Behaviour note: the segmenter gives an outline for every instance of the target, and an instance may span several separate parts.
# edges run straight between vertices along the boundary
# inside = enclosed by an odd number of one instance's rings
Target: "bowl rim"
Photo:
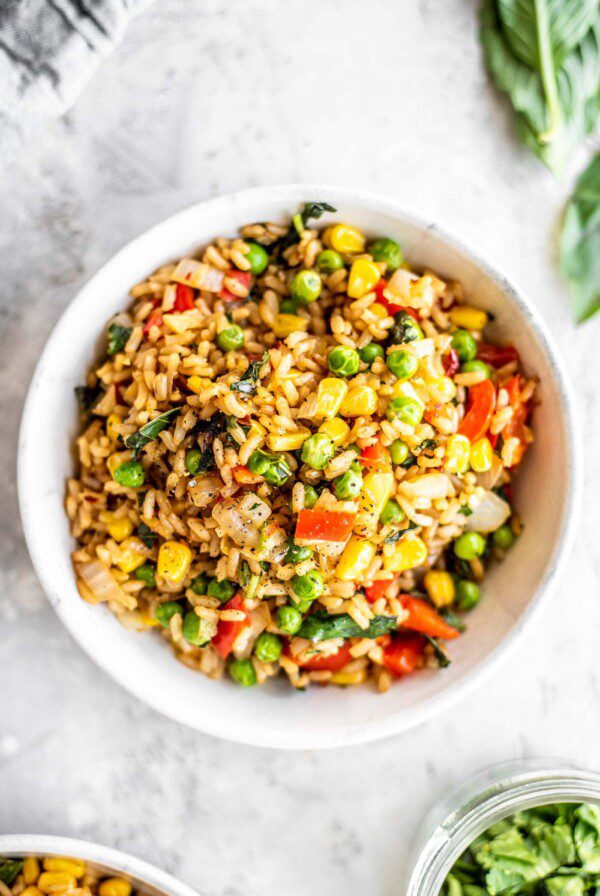
[[[133,695],[167,717],[204,733],[249,745],[287,749],[328,748],[366,743],[416,727],[451,706],[485,680],[517,645],[548,600],[571,551],[582,498],[583,476],[583,454],[573,392],[553,339],[540,313],[523,289],[500,272],[492,262],[451,230],[425,219],[404,204],[368,191],[330,185],[300,182],[274,186],[256,187],[217,196],[188,206],[149,228],[127,243],[107,260],[83,285],[67,305],[53,329],[39,358],[25,400],[19,432],[17,467],[18,496],[24,535],[33,565],[44,592],[70,634],[99,667]],[[34,408],[48,361],[54,356],[61,341],[61,334],[75,308],[85,301],[90,284],[118,265],[122,257],[162,230],[168,231],[182,218],[201,207],[207,215],[226,205],[282,201],[296,203],[313,195],[321,195],[325,201],[355,203],[374,213],[393,216],[441,239],[447,246],[468,258],[476,267],[516,304],[528,326],[538,340],[553,375],[567,427],[567,493],[554,549],[543,576],[520,617],[520,624],[514,627],[467,678],[454,682],[418,706],[344,729],[289,736],[284,731],[274,732],[259,724],[251,731],[239,731],[234,719],[212,716],[192,720],[170,703],[166,694],[162,695],[140,683],[131,682],[118,666],[114,668],[81,630],[71,626],[68,614],[52,598],[52,588],[45,569],[43,549],[34,536],[33,518],[36,499],[27,475],[32,442],[26,435],[35,427]]]
[[[0,837],[0,855],[15,856],[35,855],[40,856],[47,855],[76,858],[105,865],[136,878],[140,881],[163,892],[169,896],[198,896],[196,891],[173,876],[150,863],[137,857],[105,845],[75,838],[51,835],[30,834],[2,835]]]

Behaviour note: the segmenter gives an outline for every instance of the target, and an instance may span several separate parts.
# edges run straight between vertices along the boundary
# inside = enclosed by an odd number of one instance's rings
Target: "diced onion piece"
[[[481,487],[487,490],[493,489],[497,484],[502,474],[503,468],[501,459],[494,453],[490,470],[477,475],[477,484]]]
[[[239,503],[239,509],[242,516],[249,521],[254,523],[259,527],[271,514],[271,510],[268,504],[254,494],[245,494]]]
[[[178,282],[200,289],[210,292],[217,293],[221,290],[223,284],[224,276],[223,272],[216,268],[208,264],[187,258],[181,259],[172,275],[172,279]]]
[[[261,540],[260,528],[265,519],[270,515],[271,510],[258,496],[245,494],[241,499],[229,500],[216,504],[212,511],[212,515],[225,535],[230,536],[238,546],[257,548]],[[265,507],[268,512],[265,516]],[[256,505],[253,509],[252,505]]]
[[[444,473],[430,473],[428,474],[420,475],[411,480],[402,482],[400,486],[401,492],[411,498],[428,498],[433,500],[446,498],[452,489],[451,481]]]
[[[388,281],[387,285],[387,289],[395,295],[403,300],[403,304],[407,304],[410,297],[410,285],[418,279],[416,275],[399,267],[392,275]]]
[[[85,562],[78,562],[74,564],[76,573],[86,587],[83,595],[88,602],[95,603],[114,601],[129,609],[134,609],[137,604],[136,600],[122,589],[106,567],[98,559]]]
[[[476,531],[484,533],[488,533],[494,531],[504,524],[511,514],[511,509],[509,504],[492,491],[486,491],[481,500],[473,510],[473,513],[467,517],[465,529],[469,531]]]
[[[203,475],[191,480],[188,486],[188,492],[194,505],[200,508],[206,507],[209,504],[217,497],[221,490],[223,484],[219,476],[210,475]]]

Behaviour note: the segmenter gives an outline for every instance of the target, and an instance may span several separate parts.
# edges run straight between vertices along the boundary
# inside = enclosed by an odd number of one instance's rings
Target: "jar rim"
[[[408,883],[407,896],[439,896],[444,881],[454,862],[476,837],[493,824],[515,811],[556,802],[583,802],[600,803],[600,774],[572,766],[562,761],[525,760],[517,763],[504,763],[484,770],[450,793],[431,810],[424,823],[416,861]]]

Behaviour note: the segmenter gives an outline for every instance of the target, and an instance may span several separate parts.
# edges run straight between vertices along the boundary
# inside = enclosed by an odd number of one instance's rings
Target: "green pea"
[[[361,473],[349,468],[343,475],[337,477],[333,480],[334,484],[334,496],[340,500],[349,500],[358,496],[361,492],[363,485],[363,479]]]
[[[229,601],[233,596],[236,590],[236,584],[230,580],[226,579],[219,581],[216,579],[211,579],[207,587],[207,595],[218,599],[222,603]]]
[[[384,356],[384,351],[382,346],[377,343],[370,343],[359,350],[359,354],[361,361],[371,367],[376,358]]]
[[[380,515],[380,522],[384,525],[398,522],[403,519],[405,515],[403,510],[396,500],[390,498],[385,505]]]
[[[390,450],[391,459],[393,464],[398,466],[403,465],[410,455],[410,451],[406,443],[399,439],[396,439],[390,446],[389,450]]]
[[[282,650],[282,643],[280,639],[277,635],[263,631],[258,637],[254,646],[254,652],[258,659],[263,662],[274,662],[281,656]]]
[[[360,460],[354,460],[351,464],[349,469],[357,473],[363,474],[362,473],[363,466]]]
[[[503,550],[508,550],[513,544],[515,540],[515,536],[509,524],[505,524],[494,531],[492,538],[495,546]]]
[[[216,632],[216,627],[215,623],[197,615],[194,611],[189,611],[184,617],[182,627],[182,634],[185,640],[189,643],[195,646],[203,646],[209,642]]]
[[[327,361],[329,369],[333,372],[343,376],[353,376],[358,372],[360,361],[359,353],[353,349],[343,346],[337,346],[328,353]]]
[[[402,344],[423,339],[424,334],[421,328],[411,315],[404,311],[400,311],[394,317],[394,323],[389,332],[390,342],[393,344]]]
[[[154,617],[163,627],[168,628],[171,619],[174,615],[179,614],[183,616],[183,607],[179,602],[171,601],[167,601],[157,606],[154,612]]]
[[[121,485],[131,488],[139,488],[145,483],[145,472],[142,464],[136,461],[127,461],[116,468],[113,473],[113,479]]]
[[[489,365],[482,361],[478,360],[471,360],[462,364],[461,369],[461,373],[478,372],[483,372],[488,380],[491,376],[491,369]]]
[[[388,404],[386,410],[387,419],[391,421],[397,419],[406,424],[414,427],[421,421],[423,414],[423,405],[417,400],[407,396],[392,399]]]
[[[191,589],[195,594],[200,595],[207,595],[207,591],[210,580],[211,581],[209,577],[203,574],[199,574],[192,580],[191,585]]]
[[[186,468],[190,474],[195,475],[198,471],[202,457],[202,451],[198,448],[192,448],[186,452],[185,463]]]
[[[482,555],[486,547],[486,540],[479,532],[464,532],[454,541],[454,553],[461,559],[469,561]]]
[[[322,282],[320,276],[314,270],[301,270],[295,276],[291,285],[291,296],[297,303],[303,305],[313,303],[319,296],[322,289]]]
[[[308,600],[312,601],[321,596],[324,590],[324,582],[322,574],[317,570],[311,570],[301,576],[297,575],[292,578],[292,587],[295,595],[301,600]]]
[[[379,262],[385,262],[388,272],[392,272],[400,268],[404,260],[401,248],[397,242],[389,238],[380,238],[371,244],[368,249],[374,261]]]
[[[474,582],[462,579],[457,582],[456,587],[455,597],[457,605],[460,610],[468,610],[474,607],[479,601],[481,597],[481,591],[478,585]]]
[[[254,686],[257,682],[256,672],[253,665],[251,659],[232,659],[227,667],[230,675],[235,682],[244,687]]]
[[[263,475],[266,482],[271,485],[276,486],[281,486],[291,477],[292,471],[284,457],[278,455],[274,457],[273,461]]]
[[[294,299],[288,298],[281,301],[279,307],[279,313],[295,314],[297,313],[298,307],[297,303]]]
[[[304,507],[308,509],[312,509],[316,503],[318,499],[319,495],[315,488],[309,485],[304,485]]]
[[[459,329],[454,332],[451,342],[451,346],[457,353],[461,362],[465,362],[475,359],[477,352],[477,342],[469,332]]]
[[[297,599],[295,598],[290,598],[291,603],[294,608],[301,614],[306,614],[310,609],[313,603],[313,600],[308,598]]]
[[[389,353],[386,359],[386,365],[391,372],[400,380],[407,380],[415,374],[418,368],[419,363],[416,357],[408,352],[401,350],[397,350]]]
[[[261,275],[265,270],[269,263],[269,256],[265,248],[257,242],[249,242],[246,257],[250,265],[250,272],[254,275]]]
[[[237,350],[241,348],[244,344],[245,339],[243,330],[238,324],[233,324],[218,333],[216,339],[218,347],[224,352]]]
[[[277,609],[276,620],[277,626],[281,632],[290,635],[296,634],[302,625],[302,614],[295,607],[286,605]]]
[[[316,268],[323,273],[330,274],[342,269],[345,266],[341,255],[335,251],[330,249],[322,250],[317,256],[316,261]]]
[[[251,454],[248,461],[248,467],[251,472],[256,475],[263,475],[271,465],[274,457],[260,449],[256,449]]]
[[[147,587],[152,588],[156,588],[155,573],[155,567],[148,563],[145,563],[135,570],[135,578],[146,583]]]
[[[289,546],[284,558],[285,563],[296,565],[309,559],[312,557],[312,550],[308,547],[295,544],[295,542],[290,541]]]
[[[305,440],[302,446],[301,457],[302,461],[315,470],[321,470],[325,468],[334,453],[334,446],[330,439],[323,433],[315,433]]]

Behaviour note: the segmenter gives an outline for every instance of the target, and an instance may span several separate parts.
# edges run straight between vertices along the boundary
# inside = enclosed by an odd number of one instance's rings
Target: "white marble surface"
[[[600,765],[599,546],[598,529],[600,319],[576,330],[571,323],[567,291],[555,272],[553,237],[569,183],[560,184],[514,141],[511,118],[483,76],[477,36],[475,0],[312,0],[159,0],[132,24],[122,46],[109,58],[66,120],[49,125],[0,176],[0,258],[5,286],[1,296],[0,523],[0,832],[58,832],[103,841],[156,862],[211,896],[274,893],[397,894],[411,839],[426,809],[436,797],[486,763],[520,756],[559,755],[591,767]],[[455,708],[410,734],[368,746],[331,752],[291,754],[237,746],[198,735],[160,717],[124,693],[75,647],[46,603],[31,567],[19,528],[15,488],[15,450],[21,406],[38,353],[61,311],[85,279],[124,242],[183,205],[239,187],[299,180],[356,185],[388,194],[460,231],[530,292],[564,350],[564,361],[576,381],[586,428],[587,491],[577,545],[548,612],[498,675]],[[52,433],[40,433],[40,464]]]

